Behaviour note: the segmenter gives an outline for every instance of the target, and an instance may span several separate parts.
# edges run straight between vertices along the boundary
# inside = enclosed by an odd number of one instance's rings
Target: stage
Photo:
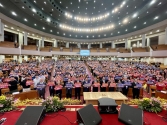
[[[120,92],[84,92],[83,95],[84,101],[85,99],[86,104],[89,104],[98,105],[98,99],[105,97],[114,99],[118,105],[122,105],[121,104],[126,102],[126,101],[129,99]]]
[[[81,108],[85,106],[70,105],[72,106],[65,106],[66,110],[65,112],[61,112],[61,111],[53,113],[47,113],[40,125],[71,125],[70,121],[71,122],[75,124],[72,125],[78,125],[78,123],[76,123],[77,118],[76,115],[76,110],[80,109]],[[145,112],[144,110],[144,120],[152,125],[166,125],[166,122],[162,120],[162,118],[157,115],[161,115],[163,116],[167,113],[166,112],[164,109],[162,112],[157,114],[155,113]],[[10,112],[5,112],[5,113],[0,115],[0,118],[7,118],[7,119],[4,123],[4,125],[14,125],[20,116],[22,112],[23,111],[12,111]],[[99,125],[124,125],[124,124],[118,121],[118,114],[101,114],[102,119],[102,123]],[[98,107],[96,106],[93,107],[98,111]],[[120,108],[118,105],[118,109]]]

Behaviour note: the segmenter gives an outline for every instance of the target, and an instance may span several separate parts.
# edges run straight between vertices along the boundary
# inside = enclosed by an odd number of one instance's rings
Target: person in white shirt
[[[38,83],[40,82],[40,77],[37,75],[36,74],[34,81],[33,79],[34,85],[34,90],[36,90],[37,84]]]

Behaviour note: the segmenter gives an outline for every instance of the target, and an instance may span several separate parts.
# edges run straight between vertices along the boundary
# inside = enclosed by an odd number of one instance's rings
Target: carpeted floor
[[[66,106],[66,109],[69,111],[55,113],[47,114],[41,123],[41,125],[71,125],[71,123],[75,123],[73,125],[77,125],[79,124],[73,122],[76,122],[76,111],[78,108],[82,108],[84,106]],[[166,125],[167,123],[167,122],[163,121],[161,117],[154,113],[144,112],[144,121],[148,123],[150,123],[150,125]],[[102,119],[102,123],[99,125],[124,125],[124,124],[118,121],[118,114],[101,114]],[[23,112],[17,111],[13,111],[11,112],[6,113],[2,116],[0,116],[0,118],[7,118],[6,123],[5,121],[4,125],[14,125],[21,114]],[[164,116],[166,113],[166,111],[162,111],[162,112],[158,114]],[[97,106],[95,106],[95,109],[97,109]]]

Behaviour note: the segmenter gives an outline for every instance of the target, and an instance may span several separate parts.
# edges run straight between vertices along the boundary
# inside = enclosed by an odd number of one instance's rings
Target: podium
[[[101,98],[99,99],[98,100],[98,109],[100,114],[118,114],[118,110],[116,109],[118,105],[116,103],[114,99],[108,98]]]

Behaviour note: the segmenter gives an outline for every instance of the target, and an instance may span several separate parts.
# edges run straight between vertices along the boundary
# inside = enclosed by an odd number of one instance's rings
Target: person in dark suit
[[[54,87],[55,89],[55,83],[53,78],[48,82],[49,88],[50,96],[54,96],[55,92]]]
[[[39,96],[40,97],[44,99],[45,99],[45,90],[46,82],[45,84],[44,79],[41,78],[39,83],[37,83],[37,89]]]
[[[76,100],[78,96],[78,100],[80,100],[80,94],[81,88],[81,84],[79,80],[78,80],[74,82],[75,90],[75,98]]]
[[[67,81],[65,88],[66,86],[66,98],[72,98],[72,92],[73,84],[70,79],[68,79],[68,83]]]
[[[131,85],[133,94],[133,99],[137,98],[138,99],[139,99],[140,89],[142,86],[140,83],[139,84],[136,78],[135,81],[131,83],[132,87]]]
[[[123,94],[126,96],[127,96],[129,90],[129,86],[131,86],[130,80],[129,82],[127,78],[123,78],[125,79],[122,81],[122,83],[124,86],[122,89]]]

